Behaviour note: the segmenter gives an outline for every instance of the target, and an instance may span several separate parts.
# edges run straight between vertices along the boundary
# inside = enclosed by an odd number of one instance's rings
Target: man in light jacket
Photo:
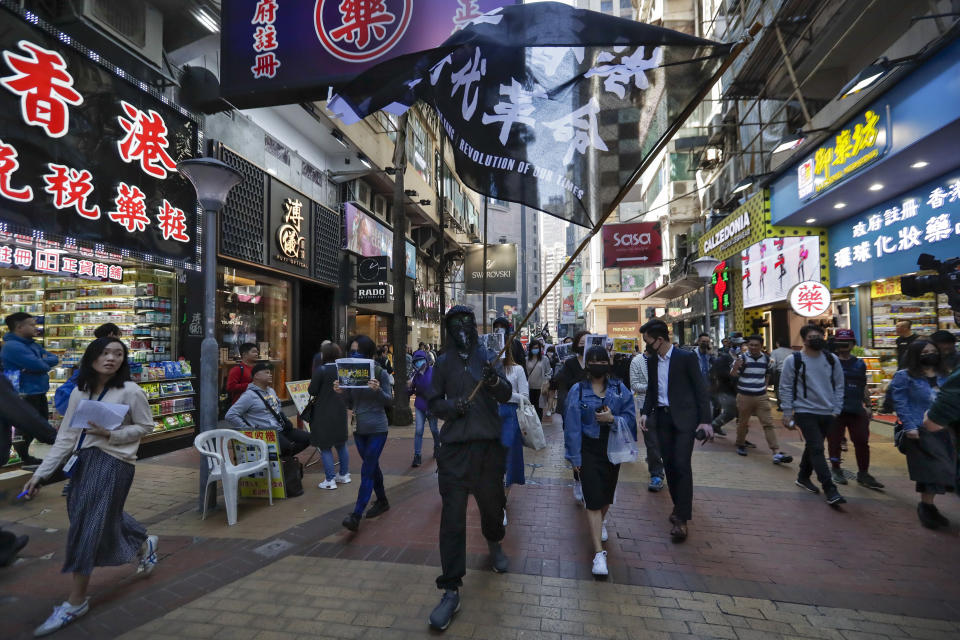
[[[650,481],[647,489],[652,492],[659,492],[664,487],[664,469],[656,433],[653,429],[642,430],[646,453],[646,460],[650,477]],[[638,353],[632,359],[630,365],[630,386],[634,396],[636,415],[639,419],[640,413],[643,407],[648,386],[648,365],[646,353]]]
[[[280,456],[286,457],[298,454],[311,444],[309,432],[293,428],[289,420],[284,420],[278,396],[272,387],[273,378],[270,366],[264,363],[257,363],[252,370],[252,380],[247,389],[227,411],[225,418],[233,428],[241,431],[250,430],[273,430],[278,432],[277,439]]]

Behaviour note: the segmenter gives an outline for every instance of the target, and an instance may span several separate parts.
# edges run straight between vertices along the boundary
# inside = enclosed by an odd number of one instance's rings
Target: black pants
[[[284,457],[296,455],[306,449],[310,444],[310,433],[306,431],[298,429],[289,429],[278,433],[278,447],[280,451],[280,455]]]
[[[655,428],[650,428],[642,433],[644,443],[646,450],[646,460],[650,477],[656,476],[662,478],[664,477],[664,465]]]
[[[542,423],[543,417],[543,410],[540,406],[541,390],[530,388],[529,391],[531,404],[532,404],[539,418]]]
[[[0,418],[0,466],[5,465],[9,458],[9,454],[12,438],[11,424]],[[22,442],[15,443],[14,447],[23,462],[28,456],[29,446],[36,436],[40,436],[41,441],[46,441],[42,434],[36,434],[26,428],[14,424],[19,435],[23,438]],[[49,408],[45,394],[22,395],[23,400],[36,410],[44,420],[49,420]],[[50,428],[54,438],[56,432]],[[48,443],[52,443],[51,439]]]
[[[674,507],[673,513],[679,520],[688,521],[692,518],[692,501],[693,485],[691,459],[695,438],[695,429],[681,429],[674,422],[669,409],[657,408],[651,416],[654,420],[653,428],[659,443],[669,491]]]
[[[441,560],[443,574],[435,580],[439,589],[458,589],[462,584],[462,579],[466,572],[466,512],[468,495],[473,494],[480,513],[482,533],[488,541],[499,542],[504,538],[503,513],[506,501],[503,484],[503,478],[506,468],[506,450],[498,439],[456,443],[444,443],[437,458],[439,491],[442,499],[442,508],[439,537]]]
[[[814,470],[825,492],[835,487],[824,453],[824,441],[836,421],[832,415],[823,415],[807,413],[796,413],[794,419],[802,434],[805,441],[805,448],[799,465],[798,480],[809,480]]]

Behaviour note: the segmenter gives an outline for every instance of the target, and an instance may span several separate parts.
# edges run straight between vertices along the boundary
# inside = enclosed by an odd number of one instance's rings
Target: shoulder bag
[[[539,450],[546,447],[545,437],[543,431],[542,425],[532,404],[527,398],[522,397],[517,410],[518,421],[523,443],[523,445],[534,450]]]
[[[290,420],[281,412],[277,412],[268,402],[264,396],[259,392],[255,391],[256,395],[260,398],[264,405],[268,410],[278,421],[281,431],[293,430],[294,426]]]

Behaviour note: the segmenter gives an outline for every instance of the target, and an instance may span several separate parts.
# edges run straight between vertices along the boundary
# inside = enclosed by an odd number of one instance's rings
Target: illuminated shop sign
[[[889,148],[891,137],[888,132],[889,126],[889,117],[885,108],[876,110],[867,110],[852,128],[845,128],[838,132],[828,145],[822,146],[797,167],[798,195],[801,200],[811,198],[845,180],[882,157]]]
[[[119,256],[108,256],[104,253],[86,248],[82,250],[75,246],[64,247],[60,244],[40,240],[36,241],[33,236],[16,235],[0,232],[0,268],[29,270],[49,275],[77,277],[94,280],[123,282],[124,268],[118,264],[102,261],[113,258],[119,260]]]
[[[35,231],[56,241],[71,238],[110,245],[127,251],[133,257],[170,266],[198,267],[196,195],[192,186],[176,172],[176,162],[196,155],[199,134],[196,120],[150,88],[71,40],[53,29],[41,30],[0,8],[0,167],[0,220],[18,232]]]
[[[832,253],[831,284],[835,287],[842,287],[918,271],[917,259],[921,253],[930,253],[941,259],[954,257],[959,253],[957,239],[960,235],[960,174],[949,174],[903,194],[898,198],[885,203],[835,225],[829,229],[829,245]]]

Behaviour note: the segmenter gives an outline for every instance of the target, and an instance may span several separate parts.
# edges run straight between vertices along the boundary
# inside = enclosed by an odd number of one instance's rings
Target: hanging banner
[[[575,315],[574,294],[574,287],[575,267],[570,267],[563,275],[561,279],[561,299],[560,324],[573,324],[576,319]]]
[[[327,98],[327,86],[342,84],[376,64],[395,57],[439,46],[453,33],[481,17],[483,13],[505,5],[514,4],[516,0],[383,0],[377,2],[344,2],[340,0],[298,0],[292,3],[273,0],[236,0],[223,3],[221,14],[221,94],[235,105],[244,108]]]
[[[626,267],[654,267],[662,265],[662,242],[658,223],[643,222],[639,223],[615,224],[605,224],[602,228],[603,254],[603,268]]]
[[[33,17],[34,25],[22,20],[4,5],[0,10],[0,192],[0,221],[9,224],[8,231],[26,233],[40,232],[49,240],[76,244],[107,245],[131,257],[174,266],[198,268],[196,193],[192,185],[176,172],[176,162],[195,156],[198,149],[198,123],[192,115],[164,100],[122,70],[90,51]]]
[[[419,100],[435,108],[454,154],[457,174],[471,189],[498,199],[521,203],[579,225],[592,227],[606,215],[648,154],[668,133],[685,108],[705,89],[731,47],[679,32],[551,2],[506,6],[484,14],[436,48],[378,64],[338,91],[326,108],[348,125],[380,109],[399,114]],[[662,97],[669,86],[669,106]]]
[[[343,206],[343,249],[364,257],[386,256],[392,269],[393,231],[388,227],[363,211],[353,203],[347,201]],[[416,249],[412,242],[406,240],[405,249],[405,276],[416,279]]]
[[[496,244],[487,246],[486,279],[486,293],[512,293],[517,291],[517,268],[518,256],[516,244]],[[483,256],[483,245],[465,245],[464,269],[466,293],[471,294],[479,294],[484,292],[483,279],[484,275]]]

